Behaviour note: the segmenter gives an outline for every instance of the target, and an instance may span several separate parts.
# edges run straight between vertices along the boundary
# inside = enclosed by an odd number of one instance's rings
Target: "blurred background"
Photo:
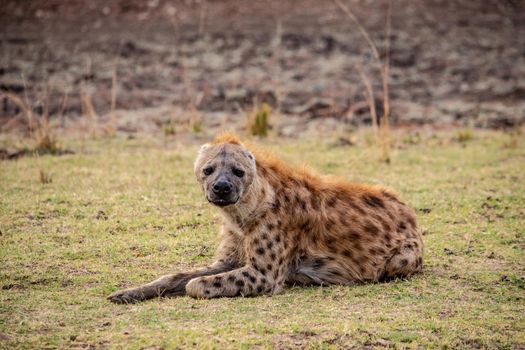
[[[444,127],[512,128],[523,124],[525,117],[525,9],[523,1],[500,0],[476,1],[341,0],[333,1],[298,0],[272,1],[187,0],[125,0],[59,1],[4,0],[0,9],[1,34],[0,39],[0,129],[2,133],[35,133],[41,129],[83,134],[148,133],[208,135],[225,128],[264,136],[268,132],[288,137],[330,133],[362,126],[377,126],[386,117],[390,125],[398,128],[425,125]]]

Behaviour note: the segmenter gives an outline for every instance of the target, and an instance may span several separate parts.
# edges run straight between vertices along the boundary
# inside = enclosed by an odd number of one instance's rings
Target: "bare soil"
[[[119,130],[129,132],[161,130],[169,121],[184,125],[196,112],[203,119],[204,127],[214,129],[232,125],[242,128],[246,113],[254,103],[267,102],[281,115],[277,126],[281,135],[293,135],[314,129],[322,132],[371,123],[364,93],[364,86],[356,68],[361,64],[372,82],[380,115],[382,89],[378,66],[356,25],[331,1],[298,0],[273,1],[195,0],[177,1],[154,0],[108,1],[8,1],[0,9],[0,92],[11,92],[23,97],[38,112],[48,111],[51,116],[65,125],[87,113],[80,96],[89,96],[96,115],[107,119],[111,109],[112,86],[116,81],[117,95],[115,108]],[[392,28],[390,39],[392,122],[397,125],[454,125],[493,128],[507,128],[523,124],[525,116],[525,7],[522,1],[420,1],[392,0]],[[345,1],[357,16],[376,44],[384,60],[386,51],[386,1]],[[23,124],[19,108],[5,97],[0,100],[0,121],[2,131],[8,131]]]

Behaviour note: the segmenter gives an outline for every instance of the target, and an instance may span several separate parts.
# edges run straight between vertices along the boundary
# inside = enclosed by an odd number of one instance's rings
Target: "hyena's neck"
[[[270,208],[273,202],[275,194],[269,182],[263,177],[257,175],[250,186],[248,192],[243,195],[239,202],[234,205],[229,206],[222,209],[222,213],[226,221],[237,226],[241,231],[251,226],[255,222],[259,220]]]

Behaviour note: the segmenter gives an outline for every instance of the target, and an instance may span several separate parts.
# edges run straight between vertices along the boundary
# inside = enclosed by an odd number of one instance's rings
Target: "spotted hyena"
[[[226,134],[201,147],[194,167],[195,173],[207,200],[220,209],[224,221],[215,261],[209,266],[195,271],[164,276],[143,286],[114,293],[108,298],[114,302],[131,302],[162,296],[188,295],[201,298],[248,296],[279,293],[286,284],[307,285],[351,285],[413,275],[422,269],[423,242],[417,226],[414,212],[391,191],[383,187],[349,183],[344,181],[321,177],[306,170],[291,167],[265,152],[251,149],[234,136]]]

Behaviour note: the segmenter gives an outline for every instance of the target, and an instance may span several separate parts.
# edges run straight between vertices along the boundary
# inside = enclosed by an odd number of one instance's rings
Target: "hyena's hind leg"
[[[345,278],[346,272],[332,259],[320,257],[316,258],[303,258],[289,266],[286,282],[289,285],[347,285],[354,283],[346,277]]]
[[[389,280],[395,278],[401,278],[410,276],[421,271],[423,266],[422,256],[423,252],[422,241],[415,239],[406,242],[398,249],[394,253],[390,259],[386,262],[382,279],[385,280]]]

